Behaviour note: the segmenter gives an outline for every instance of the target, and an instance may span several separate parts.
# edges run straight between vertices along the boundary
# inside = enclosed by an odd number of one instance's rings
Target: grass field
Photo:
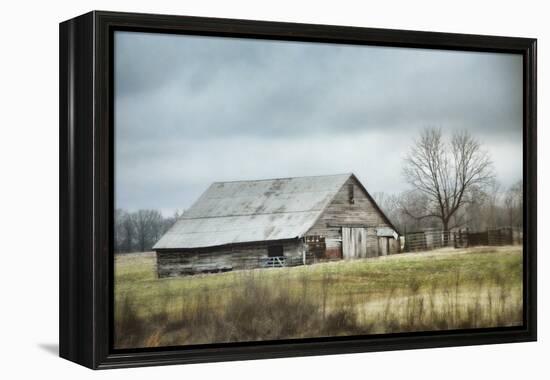
[[[357,261],[343,261],[281,269],[261,269],[163,279],[157,279],[154,253],[118,255],[115,260],[115,347],[128,348],[327,336],[368,334],[519,325],[522,321],[522,255],[521,246],[462,249],[447,249],[421,253],[397,255]]]

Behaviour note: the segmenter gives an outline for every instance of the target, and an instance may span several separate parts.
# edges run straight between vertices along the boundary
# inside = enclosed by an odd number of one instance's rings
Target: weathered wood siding
[[[352,177],[350,177],[321,215],[318,220],[306,235],[317,235],[325,237],[327,252],[342,251],[342,226],[354,227],[365,227],[367,231],[366,241],[367,257],[379,256],[379,239],[376,234],[376,227],[390,227],[366,193],[362,189],[358,182]],[[398,244],[394,244],[390,243],[390,254],[398,252]],[[353,203],[349,201],[351,193],[353,193]]]
[[[278,244],[256,244],[248,246],[214,248],[207,250],[203,249],[199,251],[186,250],[178,251],[157,251],[157,271],[159,277],[168,277],[201,273],[226,271],[244,269],[258,268],[268,257],[268,245],[282,245],[284,256],[294,262],[300,261],[303,256],[303,244],[298,241],[294,242]]]

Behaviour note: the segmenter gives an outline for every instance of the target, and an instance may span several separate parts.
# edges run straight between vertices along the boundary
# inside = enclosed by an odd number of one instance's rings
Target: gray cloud
[[[520,55],[322,44],[117,32],[115,38],[115,109],[117,206],[131,209],[147,207],[169,210],[187,207],[212,181],[331,173],[354,171],[372,191],[398,192],[406,188],[400,176],[401,158],[419,130],[427,126],[439,126],[445,130],[467,129],[484,142],[493,157],[500,181],[507,184],[521,177],[522,60]]]

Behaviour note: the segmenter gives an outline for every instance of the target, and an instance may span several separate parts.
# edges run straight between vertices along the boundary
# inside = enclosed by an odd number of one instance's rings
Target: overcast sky
[[[426,127],[441,127],[446,135],[457,129],[466,129],[479,139],[492,156],[498,179],[505,187],[520,179],[522,174],[522,59],[520,55],[359,46],[120,32],[115,33],[115,159],[116,207],[131,210],[146,208],[159,209],[166,215],[188,207],[213,181],[255,179],[354,172],[370,192],[398,193],[408,188],[401,175],[402,159],[421,130]]]

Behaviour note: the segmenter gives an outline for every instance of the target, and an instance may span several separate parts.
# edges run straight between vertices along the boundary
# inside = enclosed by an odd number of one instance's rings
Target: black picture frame
[[[93,11],[60,24],[60,254],[60,356],[93,369],[269,358],[438,347],[535,341],[537,326],[536,252],[537,228],[536,133],[536,39],[394,30],[227,19]],[[473,51],[518,53],[523,55],[523,170],[524,192],[524,324],[519,327],[342,337],[247,343],[235,343],[155,349],[112,350],[113,250],[113,36],[114,30],[122,30],[315,42],[322,42]]]

